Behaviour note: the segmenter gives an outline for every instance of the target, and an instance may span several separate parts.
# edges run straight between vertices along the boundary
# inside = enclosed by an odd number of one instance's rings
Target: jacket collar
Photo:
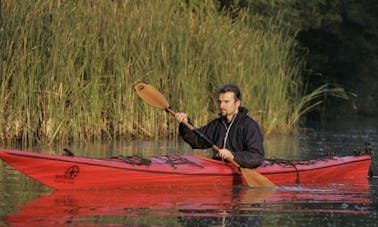
[[[236,116],[235,115],[235,120],[237,120],[247,115],[248,111],[248,109],[244,107],[240,106],[238,110],[238,112]],[[228,123],[227,120],[227,118],[222,116],[221,115],[220,113],[219,115],[220,117],[223,122]]]

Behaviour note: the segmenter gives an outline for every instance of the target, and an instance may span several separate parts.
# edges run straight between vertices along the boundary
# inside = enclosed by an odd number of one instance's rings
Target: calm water
[[[128,189],[105,191],[54,191],[24,176],[1,161],[0,166],[0,226],[94,226],[203,226],[378,226],[378,178],[374,177],[363,183],[354,185],[344,184],[335,184],[319,188],[286,187],[275,190],[255,189],[237,186],[232,189],[220,188],[182,188]],[[268,158],[301,159],[317,158],[331,153],[337,155],[348,155],[365,148],[365,142],[369,142],[374,150],[378,150],[378,119],[345,119],[332,122],[323,127],[313,124],[311,129],[303,129],[298,136],[277,136],[266,138],[265,146]],[[197,154],[205,156],[211,155],[208,151],[193,151],[180,141],[145,141],[123,142],[109,144],[92,144],[84,146],[69,146],[77,155],[101,158],[107,158],[112,156],[137,154],[145,156],[172,154]],[[60,154],[64,146],[36,147],[28,149],[42,152]],[[373,159],[373,171],[376,176],[378,172],[377,154]]]

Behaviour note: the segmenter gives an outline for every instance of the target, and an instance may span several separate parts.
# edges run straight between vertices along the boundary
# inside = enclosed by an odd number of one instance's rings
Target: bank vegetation
[[[250,109],[250,115],[259,122],[265,134],[295,132],[303,114],[322,102],[321,97],[331,94],[343,96],[343,90],[325,85],[309,92],[303,82],[303,73],[306,66],[296,41],[287,34],[277,23],[241,11],[236,18],[220,12],[210,4],[194,10],[181,1],[124,1],[86,0],[80,1],[6,0],[1,3],[0,26],[0,140],[4,143],[20,142],[25,145],[56,143],[83,143],[95,140],[111,140],[119,138],[156,138],[177,136],[177,123],[168,114],[147,105],[136,96],[133,87],[135,83],[142,81],[152,84],[165,95],[174,110],[187,112],[197,127],[217,116],[215,91],[221,84],[230,82],[239,85],[244,95],[243,105]]]

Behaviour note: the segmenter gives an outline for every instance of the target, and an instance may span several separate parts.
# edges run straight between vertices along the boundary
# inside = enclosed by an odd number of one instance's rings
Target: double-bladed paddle
[[[147,103],[153,106],[171,113],[174,117],[176,114],[169,105],[169,104],[165,97],[157,90],[152,86],[146,83],[140,82],[135,85],[134,87],[138,96]],[[239,167],[241,166],[233,160],[228,158],[227,160],[240,170],[243,177],[250,187],[275,187],[275,185],[268,179],[266,177],[251,169]],[[220,148],[196,128],[190,124],[186,122],[181,122],[198,136],[209,143],[215,151],[219,152]]]

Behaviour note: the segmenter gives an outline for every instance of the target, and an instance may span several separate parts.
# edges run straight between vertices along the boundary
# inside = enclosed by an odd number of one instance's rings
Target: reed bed
[[[260,26],[261,18],[254,18],[245,14],[234,20],[222,15],[210,4],[197,11],[187,8],[185,4],[179,2],[85,0],[81,1],[3,0],[1,5],[0,24],[0,140],[4,143],[20,142],[25,145],[56,143],[84,142],[122,138],[160,137],[164,136],[175,137],[177,133],[177,123],[167,114],[143,103],[135,94],[133,86],[136,82],[143,81],[150,83],[166,96],[174,110],[187,112],[196,125],[202,125],[217,114],[215,91],[222,83],[231,82],[239,85],[244,95],[243,104],[250,110],[250,114],[260,123],[266,135],[276,132],[292,132],[297,126],[300,116],[307,107],[314,105],[312,97],[317,98],[329,88],[323,87],[314,94],[305,92],[301,74],[305,64],[302,57],[297,55],[295,41],[272,22],[267,26]]]

